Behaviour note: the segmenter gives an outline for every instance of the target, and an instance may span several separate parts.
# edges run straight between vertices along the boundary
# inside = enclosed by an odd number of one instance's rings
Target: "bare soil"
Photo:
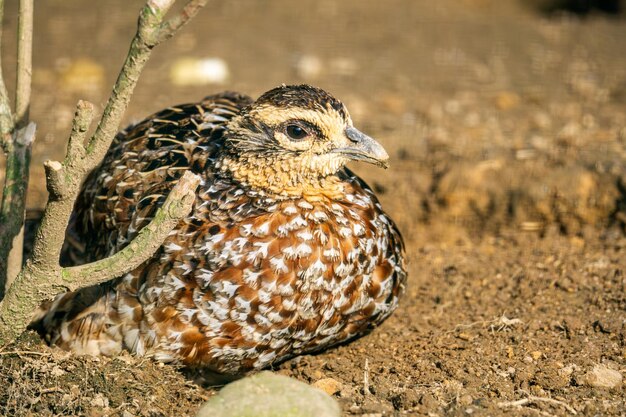
[[[432,415],[591,415],[626,415],[625,384],[603,389],[592,377],[593,368],[626,373],[626,22],[618,1],[593,9],[594,1],[576,15],[557,10],[574,2],[471,0],[412,1],[238,0],[214,3],[178,37],[157,50],[137,89],[126,121],[136,120],[170,104],[196,100],[217,90],[232,89],[256,95],[280,83],[307,82],[327,89],[346,102],[358,127],[380,140],[392,156],[392,166],[387,172],[361,165],[352,167],[374,186],[405,237],[410,265],[408,290],[395,314],[370,336],[317,355],[300,357],[276,366],[275,371],[324,387],[338,399],[346,415],[369,416]],[[217,389],[199,383],[189,372],[141,358],[80,358],[43,345],[34,334],[27,334],[0,352],[0,415],[189,416]],[[36,19],[33,117],[40,129],[34,152],[29,206],[34,212],[43,206],[46,196],[41,164],[47,158],[61,159],[75,103],[80,97],[102,104],[125,53],[141,1],[39,0]],[[220,57],[230,66],[230,78],[222,85],[175,86],[170,77],[172,65],[184,58]],[[7,4],[3,50],[14,48],[15,4]],[[13,59],[6,55],[3,68],[9,69]]]

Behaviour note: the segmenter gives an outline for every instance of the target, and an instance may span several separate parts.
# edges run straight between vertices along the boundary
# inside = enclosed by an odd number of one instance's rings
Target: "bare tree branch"
[[[139,234],[124,249],[108,258],[88,264],[72,267],[63,268],[62,276],[67,282],[67,290],[75,290],[83,286],[94,285],[123,275],[136,268],[154,253],[183,216],[188,215],[195,197],[194,192],[200,181],[200,177],[187,171],[172,190],[163,205],[149,224],[140,230]]]
[[[72,122],[72,128],[69,139],[64,164],[65,166],[69,166],[71,162],[68,158],[72,157],[77,158],[85,158],[85,145],[84,145],[87,132],[92,122],[93,118],[94,107],[92,103],[82,100],[78,102],[75,117]]]
[[[63,163],[56,161],[46,161],[44,165],[47,181],[47,188],[51,198],[55,200],[66,198],[69,191],[71,179],[66,176],[67,170],[74,166],[74,162],[81,162],[85,157],[85,151],[84,142],[87,131],[93,119],[93,115],[94,107],[92,103],[82,100],[78,102],[67,147],[66,155]],[[60,242],[55,242],[51,244],[57,244]],[[64,243],[61,239],[60,244]]]
[[[27,125],[14,131],[12,148],[7,160],[4,191],[0,212],[0,238],[2,242],[0,250],[0,259],[6,260],[6,269],[1,268],[4,261],[0,261],[0,271],[5,271],[4,275],[0,277],[0,301],[5,293],[4,292],[11,284],[22,268],[23,260],[24,232],[25,207],[32,147],[36,133],[36,125],[32,122]],[[8,254],[4,251],[8,249]]]
[[[0,128],[4,141],[3,145],[7,154],[6,173],[2,201],[0,208],[0,299],[2,299],[5,289],[20,271],[23,259],[23,229],[26,195],[29,177],[29,171],[32,143],[35,137],[35,124],[28,124],[28,111],[30,103],[32,63],[32,44],[33,0],[21,0],[19,9],[16,108],[15,116],[11,114],[9,101],[4,82],[0,81]]]
[[[60,170],[49,170],[49,162],[46,166],[48,184],[52,180],[52,189],[65,190],[63,196],[58,195],[48,201],[41,224],[34,242],[32,263],[35,268],[51,270],[58,269],[58,262],[66,229],[73,206],[84,177],[100,163],[107,151],[118,129],[140,75],[154,47],[159,44],[158,37],[164,16],[175,0],[149,0],[140,13],[138,28],[123,66],[119,74],[95,132],[88,142],[85,150],[78,154],[76,140],[70,142],[68,152]],[[73,124],[77,125],[77,118],[84,117],[79,105]],[[55,180],[56,176],[63,179],[64,184]]]
[[[15,120],[18,127],[25,126],[28,122],[28,118],[30,105],[31,89],[32,67],[32,48],[33,26],[33,0],[20,0],[19,8],[18,27],[18,52],[15,108]]]
[[[103,260],[75,267],[62,268],[55,279],[51,281],[39,281],[39,271],[30,269],[26,266],[24,273],[20,274],[13,285],[8,290],[5,298],[0,305],[0,346],[18,336],[28,324],[37,306],[42,300],[42,295],[50,297],[64,290],[71,290],[108,281],[130,271],[151,257],[176,225],[191,209],[195,196],[195,191],[200,181],[200,177],[188,171],[183,176],[169,194],[163,206],[159,209],[150,223],[141,230],[136,238],[132,240],[126,248],[112,256]]]
[[[206,4],[209,0],[190,0],[179,14],[171,18],[160,25],[159,38],[159,43],[172,37],[176,31],[189,22]]]
[[[2,74],[1,53],[0,54],[0,146],[6,151],[8,151],[7,144],[12,140],[10,134],[14,127],[13,116],[8,95]],[[2,28],[4,5],[4,0],[0,0],[0,47],[2,42]]]
[[[138,28],[137,32],[131,44],[128,55],[115,83],[112,93],[107,103],[100,121],[93,136],[90,140],[87,147],[87,157],[91,169],[101,161],[109,146],[115,134],[119,129],[121,120],[129,102],[141,72],[151,53],[152,49],[161,42],[159,38],[160,26],[166,13],[176,0],[149,0],[140,13]]]
[[[130,49],[95,132],[86,144],[83,143],[93,115],[93,104],[79,101],[76,112],[64,162],[50,161],[45,163],[47,185],[50,195],[35,240],[32,256],[13,284],[8,290],[4,300],[0,305],[0,345],[12,340],[25,329],[33,313],[42,300],[53,296],[62,289],[72,289],[108,280],[129,271],[150,257],[181,218],[188,213],[194,198],[193,193],[200,179],[190,173],[183,176],[166,201],[168,205],[161,208],[155,217],[125,249],[107,259],[78,267],[60,268],[59,259],[68,222],[81,185],[87,174],[100,163],[110,146],[119,126],[141,72],[153,48],[165,39],[169,38],[184,22],[170,26],[162,26],[165,15],[176,0],[148,0],[140,14],[137,32],[131,43]],[[207,1],[191,0],[188,5],[196,4],[186,12],[188,17],[180,19],[189,20]]]

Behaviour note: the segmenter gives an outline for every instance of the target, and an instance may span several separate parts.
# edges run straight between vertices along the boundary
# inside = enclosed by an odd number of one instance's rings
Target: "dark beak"
[[[361,132],[352,126],[345,129],[345,136],[352,142],[351,146],[333,150],[353,160],[368,162],[380,166],[384,168],[388,168],[389,164],[388,165],[389,156],[385,150],[377,141]]]

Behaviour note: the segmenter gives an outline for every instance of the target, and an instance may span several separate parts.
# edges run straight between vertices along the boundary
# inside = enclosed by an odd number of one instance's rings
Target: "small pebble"
[[[317,388],[325,392],[330,395],[336,394],[340,392],[342,388],[342,383],[332,378],[325,378],[317,381],[313,384],[313,387]]]
[[[462,332],[458,334],[458,338],[465,341],[469,341],[473,339],[472,335],[468,333],[464,332]]]
[[[585,378],[587,383],[591,386],[599,388],[616,388],[621,386],[623,381],[623,377],[619,371],[615,370],[609,368],[604,365],[598,364],[600,365],[595,365],[593,369],[586,374]]]
[[[103,395],[99,393],[90,401],[90,405],[97,408],[105,408],[109,406],[109,400],[108,398],[103,396]]]
[[[339,417],[341,413],[338,403],[324,392],[292,378],[265,371],[228,384],[216,395],[206,402],[198,412],[197,417],[276,417],[280,416],[301,417]]]

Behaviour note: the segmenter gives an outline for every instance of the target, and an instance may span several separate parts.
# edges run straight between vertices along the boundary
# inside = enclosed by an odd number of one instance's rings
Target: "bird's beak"
[[[389,164],[388,165],[389,156],[385,150],[377,141],[361,132],[353,127],[348,127],[344,130],[346,136],[352,144],[349,146],[335,149],[333,152],[339,153],[348,158],[357,161],[362,161],[371,163],[380,166],[384,168],[388,168]]]

